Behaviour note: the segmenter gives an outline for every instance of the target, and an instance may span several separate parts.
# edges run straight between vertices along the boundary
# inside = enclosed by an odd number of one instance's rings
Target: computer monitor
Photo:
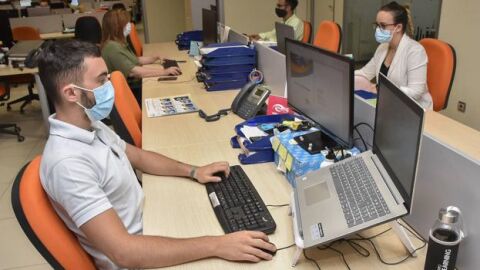
[[[276,22],[275,25],[276,34],[277,42],[277,49],[280,53],[285,54],[285,39],[287,38],[294,39],[294,30],[292,26],[280,22]]]
[[[217,43],[217,15],[215,11],[210,10],[206,9],[202,9],[202,15],[203,37],[203,41],[204,45],[207,45],[213,43]]]
[[[379,82],[379,87],[375,121],[375,128],[373,144],[373,153],[376,154],[397,187],[405,201],[406,206],[409,210],[413,191],[413,185],[416,174],[416,169],[422,134],[424,111],[421,106],[414,102],[396,86],[384,76],[380,73]]]
[[[353,124],[353,83],[354,61],[350,58],[311,45],[287,38],[286,43],[287,95],[289,106],[315,123],[326,136],[322,136],[322,139],[329,137],[336,143],[346,148],[350,148],[353,144],[352,136]],[[323,150],[325,146],[321,145],[316,147],[315,142],[312,142],[314,148]]]

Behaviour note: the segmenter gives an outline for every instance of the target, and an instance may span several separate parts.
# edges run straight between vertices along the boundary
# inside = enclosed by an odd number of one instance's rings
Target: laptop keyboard
[[[379,190],[364,161],[361,157],[351,157],[348,162],[337,164],[330,166],[330,170],[333,180],[341,205],[345,218],[349,228],[389,214],[390,212]]]
[[[227,233],[244,230],[256,230],[269,234],[274,232],[276,225],[266,206],[248,177],[240,166],[230,166],[230,175],[226,178],[222,175],[222,182],[208,183],[206,185],[207,191],[214,211],[224,231]]]

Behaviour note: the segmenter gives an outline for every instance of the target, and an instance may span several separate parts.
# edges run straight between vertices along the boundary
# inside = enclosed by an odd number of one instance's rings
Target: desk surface
[[[144,225],[144,234],[177,237],[191,237],[205,235],[221,235],[223,232],[213,212],[204,186],[189,180],[173,177],[161,177],[144,174],[142,178],[145,195],[145,202],[143,219]],[[243,120],[232,113],[216,122],[207,123],[195,113],[154,118],[147,118],[144,110],[142,118],[143,148],[159,152],[173,158],[192,164],[200,165],[224,159],[232,164],[239,164],[237,157],[239,150],[230,148],[229,139],[234,135],[233,126]],[[196,69],[191,62],[186,64],[187,68],[182,68],[183,74],[177,82],[157,82],[155,78],[143,79],[143,98],[185,94],[190,94],[194,102],[210,115],[221,109],[229,107],[237,91],[206,92],[203,86],[191,79]],[[278,172],[272,163],[243,166],[266,204],[289,204],[291,188],[283,175]],[[215,258],[190,263],[170,268],[179,269],[289,269],[295,248],[278,251],[272,261],[255,264],[230,262]],[[294,244],[291,218],[288,214],[288,207],[269,209],[277,224],[277,230],[268,237],[279,248]],[[407,253],[394,233],[390,231],[374,240],[377,244],[383,257],[392,262],[404,257]],[[373,253],[367,258],[362,257],[354,252],[350,246],[344,243],[334,246],[344,252],[349,265],[354,269],[386,269],[385,265],[381,264]],[[322,269],[346,269],[341,257],[330,250],[323,251],[313,248],[306,251],[307,255],[317,260]],[[146,55],[159,54],[177,59],[188,59],[185,51],[179,52],[173,43],[163,43],[159,44],[146,44],[144,50]],[[409,260],[391,269],[422,269],[426,249],[421,249],[419,258]],[[295,269],[315,269],[314,265],[302,257]],[[382,225],[361,233],[366,237],[389,228],[389,225]],[[414,245],[419,246],[420,242],[414,239]]]
[[[32,69],[28,68],[24,68],[22,69],[10,67],[6,65],[4,66],[0,66],[0,77],[3,76],[9,76],[23,74],[34,74],[38,72],[38,69],[36,68]]]
[[[74,38],[75,34],[73,33],[69,33],[56,32],[52,33],[46,33],[40,34],[41,39],[45,40],[54,39],[61,39],[70,38]]]

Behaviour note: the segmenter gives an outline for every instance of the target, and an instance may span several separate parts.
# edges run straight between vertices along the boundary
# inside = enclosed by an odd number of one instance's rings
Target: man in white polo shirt
[[[275,246],[268,242],[268,237],[260,232],[241,232],[220,236],[208,236],[195,238],[177,239],[158,236],[142,236],[142,221],[143,193],[131,166],[148,174],[190,177],[201,184],[220,180],[214,173],[221,171],[229,174],[229,166],[227,162],[218,162],[200,167],[185,164],[156,153],[142,150],[124,142],[110,129],[100,121],[109,115],[113,105],[114,95],[113,87],[108,77],[106,65],[97,46],[74,40],[52,42],[44,45],[38,59],[39,74],[50,101],[54,104],[56,111],[49,119],[50,133],[42,158],[40,173],[42,184],[59,216],[76,235],[85,249],[94,259],[98,269],[145,268],[168,266],[210,257],[220,257],[228,260],[257,262],[263,259],[268,261],[273,257],[261,249],[275,251]]]

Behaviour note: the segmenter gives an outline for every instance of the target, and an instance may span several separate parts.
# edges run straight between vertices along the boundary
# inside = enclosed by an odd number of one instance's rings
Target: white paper
[[[148,117],[155,117],[178,114],[194,112],[198,111],[197,107],[192,101],[188,95],[181,95],[179,96],[165,97],[149,98],[145,99],[145,103]]]
[[[253,126],[249,126],[245,125],[240,129],[247,139],[248,139],[252,137],[259,137],[268,136],[268,134],[258,128],[259,127]]]

